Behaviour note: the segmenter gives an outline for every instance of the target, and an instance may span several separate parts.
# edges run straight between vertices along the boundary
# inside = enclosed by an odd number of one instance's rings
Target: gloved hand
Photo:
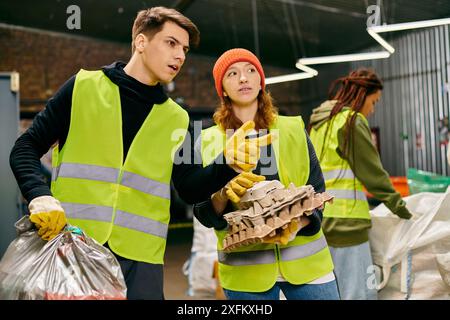
[[[51,240],[63,229],[67,222],[64,211],[60,204],[58,200],[51,196],[41,196],[34,199],[30,202],[28,207],[30,212],[30,221],[34,223],[38,229],[38,235],[44,240]]]
[[[288,225],[285,229],[277,230],[276,236],[267,236],[263,238],[263,243],[275,243],[285,245],[294,239],[300,229],[308,225],[311,221],[306,217],[303,216],[299,219],[293,219]]]
[[[396,212],[393,213],[402,219],[404,219],[408,220],[412,218],[414,221],[414,217],[408,209],[407,209],[405,205],[404,207],[400,207]]]
[[[237,172],[249,171],[256,167],[260,156],[260,147],[268,145],[272,142],[272,136],[270,133],[262,137],[254,138],[250,139],[245,137],[254,129],[255,123],[250,120],[243,124],[226,142],[224,150],[224,154],[227,164]]]
[[[217,193],[216,197],[221,201],[226,201],[230,200],[235,203],[238,203],[247,190],[253,186],[256,182],[265,181],[265,176],[257,175],[251,172],[242,172],[231,180],[219,191]]]

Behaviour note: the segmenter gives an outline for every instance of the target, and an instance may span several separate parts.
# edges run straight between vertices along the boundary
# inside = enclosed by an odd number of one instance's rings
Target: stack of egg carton
[[[259,182],[249,189],[241,199],[238,205],[239,210],[225,214],[224,217],[228,223],[229,227],[228,232],[223,241],[223,251],[229,251],[241,246],[262,242],[264,237],[269,236],[275,236],[277,232],[288,227],[289,223],[296,218],[299,222],[302,215],[310,215],[316,208],[320,209],[324,207],[325,202],[331,201],[333,197],[326,193],[315,193],[314,188],[310,185],[296,187],[292,182],[286,189],[280,181],[276,180]]]

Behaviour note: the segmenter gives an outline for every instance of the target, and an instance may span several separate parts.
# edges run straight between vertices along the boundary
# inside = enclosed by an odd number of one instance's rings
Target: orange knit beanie
[[[251,52],[245,49],[241,48],[237,48],[226,51],[222,54],[218,59],[215,64],[213,70],[213,78],[214,76],[216,91],[221,99],[223,95],[222,81],[225,73],[229,66],[237,62],[248,62],[254,65],[260,75],[261,79],[261,87],[263,91],[265,88],[265,77],[263,69],[261,64],[258,58]]]

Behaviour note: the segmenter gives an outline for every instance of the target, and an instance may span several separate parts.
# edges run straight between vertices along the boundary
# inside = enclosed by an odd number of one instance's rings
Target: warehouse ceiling
[[[374,40],[366,33],[367,7],[376,4],[380,6],[381,22],[389,24],[450,17],[450,1],[446,0],[310,0],[161,0],[134,1],[112,0],[105,1],[83,0],[42,0],[38,2],[34,0],[1,0],[0,5],[0,22],[4,23],[91,37],[125,43],[130,43],[131,26],[137,11],[144,8],[161,5],[176,8],[190,18],[201,30],[201,42],[199,47],[191,52],[216,57],[226,50],[233,47],[244,47],[257,53],[264,64],[283,67],[294,68],[297,58],[350,53],[374,45]],[[66,20],[70,15],[66,11],[71,4],[79,5],[81,12],[81,30],[69,30],[66,26]],[[396,36],[394,33],[386,34],[386,41]]]

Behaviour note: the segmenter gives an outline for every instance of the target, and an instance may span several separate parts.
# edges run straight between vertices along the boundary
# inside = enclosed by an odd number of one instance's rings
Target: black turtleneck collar
[[[102,69],[105,74],[110,80],[121,88],[121,92],[123,92],[127,95],[129,94],[142,101],[143,103],[152,105],[153,104],[161,104],[165,102],[168,98],[163,89],[162,85],[158,83],[157,85],[153,86],[147,85],[141,82],[125,73],[126,72],[122,69],[127,65],[123,62],[118,61],[106,66],[102,67]]]

